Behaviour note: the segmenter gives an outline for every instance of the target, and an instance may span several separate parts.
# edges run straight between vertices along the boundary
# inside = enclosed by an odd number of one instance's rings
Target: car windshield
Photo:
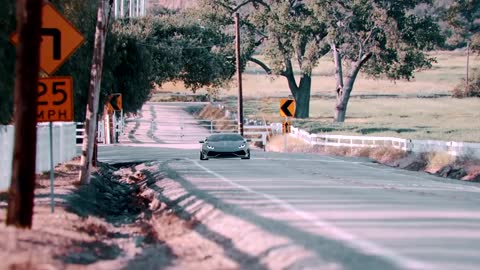
[[[212,142],[225,141],[239,141],[243,140],[243,137],[237,134],[220,134],[216,135],[213,135],[207,138],[207,140]]]

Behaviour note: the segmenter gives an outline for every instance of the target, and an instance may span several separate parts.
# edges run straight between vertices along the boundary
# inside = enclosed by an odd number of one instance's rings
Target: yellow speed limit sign
[[[74,120],[73,99],[73,78],[69,76],[67,77],[57,77],[41,78],[38,83],[38,97],[37,102],[38,106],[37,111],[37,122],[52,122],[63,121],[68,122]]]

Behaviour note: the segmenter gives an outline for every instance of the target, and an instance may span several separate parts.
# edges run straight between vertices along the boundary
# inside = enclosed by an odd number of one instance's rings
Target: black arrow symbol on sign
[[[53,38],[53,59],[56,60],[61,60],[61,33],[59,29],[55,28],[41,28],[41,36],[52,36]]]
[[[115,95],[111,97],[110,103],[114,110],[117,111],[121,110],[119,105],[120,105],[118,101],[119,95]]]
[[[282,112],[287,116],[289,116],[287,117],[293,116],[291,112],[290,112],[288,108],[293,102],[293,100],[287,100],[281,107]]]

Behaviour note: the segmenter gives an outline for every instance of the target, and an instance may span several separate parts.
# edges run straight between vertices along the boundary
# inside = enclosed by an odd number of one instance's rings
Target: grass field
[[[307,120],[293,120],[293,125],[298,126],[312,133],[346,134],[351,135],[386,136],[414,139],[427,139],[480,142],[480,99],[453,99],[449,97],[441,98],[374,98],[368,99],[354,98],[350,100],[346,122],[342,124],[333,123],[333,99],[312,99],[311,104],[311,118]],[[262,99],[247,99],[244,103],[244,112],[246,118],[264,117],[267,121],[278,122],[283,120],[279,115],[279,98],[264,98]],[[230,100],[227,104],[232,107],[236,106],[235,100]]]
[[[305,121],[301,120],[293,120],[294,124],[314,133],[327,132],[333,134],[366,135],[373,136],[390,136],[414,139],[427,139],[480,142],[480,99],[476,98],[462,99],[455,99],[450,97],[432,98],[423,98],[436,95],[446,95],[465,78],[466,68],[466,54],[462,51],[456,52],[439,52],[431,55],[437,58],[438,63],[435,63],[433,69],[417,73],[413,80],[392,82],[388,80],[375,80],[360,76],[355,84],[347,112],[347,121],[343,124],[333,124],[334,90],[335,82],[333,76],[333,65],[331,60],[327,58],[322,60],[314,71],[310,112],[311,119]],[[243,77],[243,89],[245,114],[245,118],[264,118],[270,121],[278,122],[283,120],[279,117],[279,98],[290,96],[286,81],[283,77],[276,78],[267,76],[257,67],[249,65]],[[237,93],[236,82],[232,82],[230,89],[224,89],[219,93],[219,98],[225,101],[232,109],[236,108],[236,97]],[[179,93],[188,93],[181,84],[173,85],[164,85],[164,91]],[[479,65],[480,56],[470,57],[470,73],[472,77]],[[366,94],[370,98],[363,98]],[[205,92],[200,89],[199,93]]]

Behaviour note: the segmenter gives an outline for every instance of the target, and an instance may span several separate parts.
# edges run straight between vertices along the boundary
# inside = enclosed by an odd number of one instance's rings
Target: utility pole
[[[36,156],[37,133],[36,135],[37,113],[37,100],[39,69],[42,15],[42,0],[16,0],[17,31],[19,38],[16,53],[15,104],[14,118],[15,132],[11,185],[9,190],[8,205],[6,224],[12,226],[23,228],[31,228],[33,215],[34,199]]]
[[[238,129],[239,133],[243,136],[244,135],[243,118],[243,100],[242,85],[241,62],[240,30],[239,13],[235,13],[235,17],[236,45],[236,66],[238,86]]]
[[[90,175],[92,167],[92,163],[94,143],[96,139],[97,116],[99,103],[100,88],[102,76],[104,52],[107,28],[108,24],[107,8],[107,0],[99,0],[98,2],[97,21],[94,45],[94,50],[91,69],[88,102],[86,112],[85,135],[82,146],[81,169],[79,177],[81,184],[90,184]],[[110,0],[110,6],[114,3]]]
[[[466,77],[465,92],[465,96],[467,96],[469,91],[469,67],[470,49],[470,41],[468,41],[467,44],[467,55],[466,72]]]

